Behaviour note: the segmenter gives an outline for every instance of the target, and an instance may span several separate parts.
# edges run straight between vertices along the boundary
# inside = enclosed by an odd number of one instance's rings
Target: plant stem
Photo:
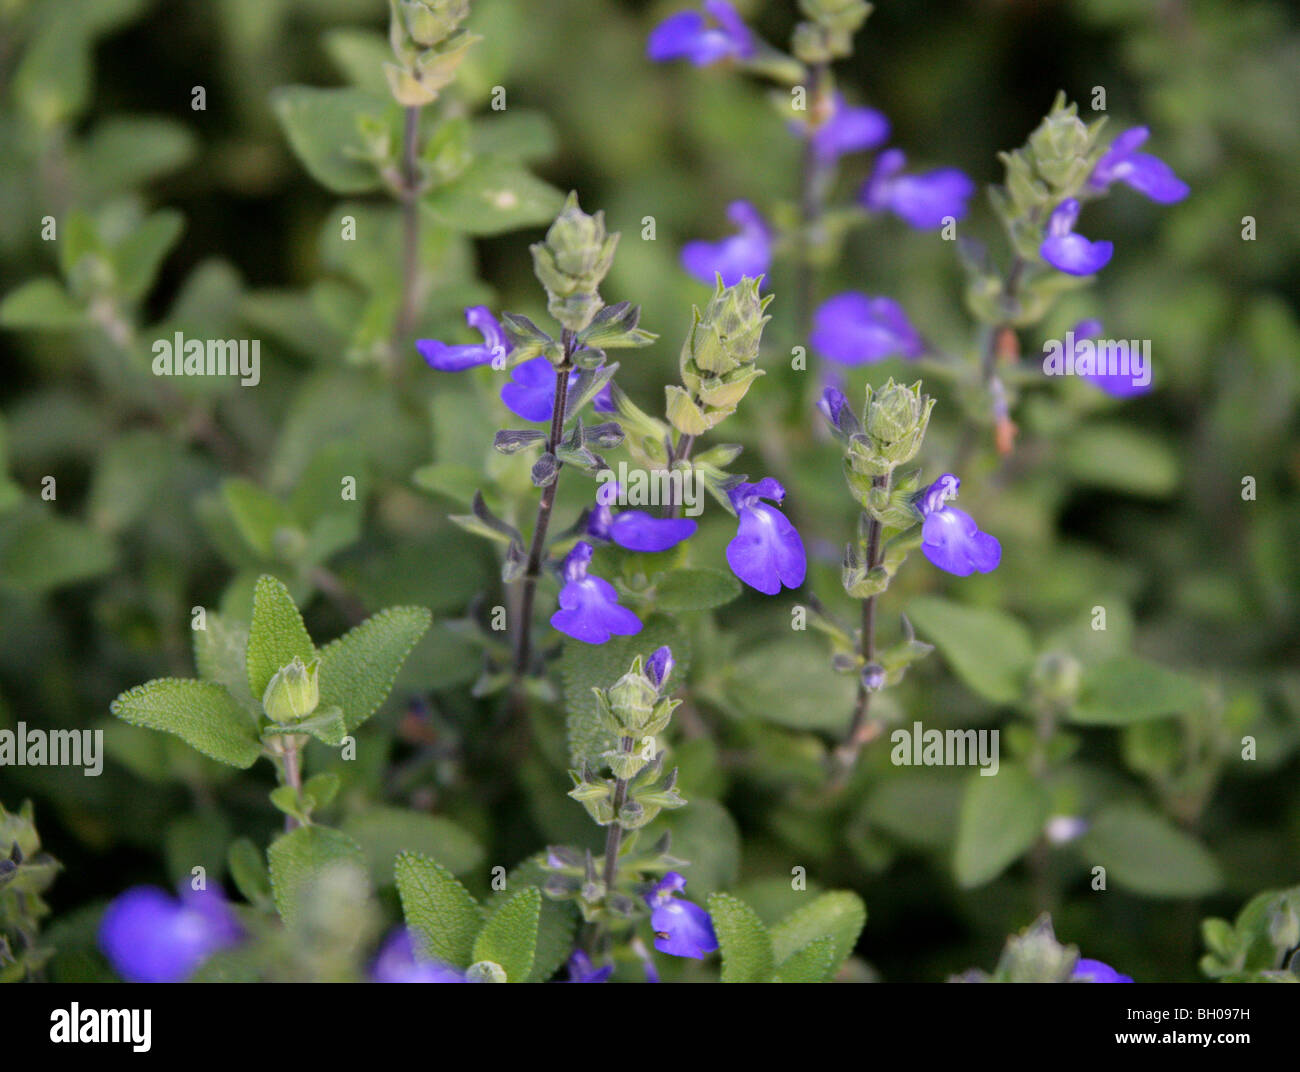
[[[676,462],[688,460],[695,441],[695,434],[683,434],[676,447],[670,448],[667,464],[667,472],[671,475]],[[671,480],[668,481],[668,500],[663,506],[662,515],[666,517],[676,517],[679,507]]]
[[[870,719],[871,693],[860,675],[855,706],[849,730],[844,741],[836,750],[833,757],[833,786],[841,786],[855,764],[863,747],[878,736],[882,727],[881,723]],[[872,595],[863,601],[862,608],[860,647],[864,668],[875,659],[875,624],[877,595]],[[868,572],[879,564],[883,524],[874,518],[869,520],[867,530],[867,566]],[[887,479],[877,475],[873,480],[873,487],[882,487]]]
[[[620,778],[616,780],[613,800],[614,820],[607,830],[603,875],[603,879],[607,893],[612,890],[617,876],[618,856],[622,841],[623,829],[618,819],[618,813],[627,799],[628,781]],[[625,755],[633,752],[634,738],[625,735],[621,740],[621,750]]]
[[[515,646],[514,673],[516,680],[527,674],[531,654],[531,628],[536,589],[544,557],[547,531],[556,496],[561,465],[557,460],[557,469],[554,479],[543,490],[533,531],[526,570],[521,582],[521,595]],[[576,346],[576,335],[566,328],[563,335],[564,349],[564,361],[555,371],[555,390],[551,423],[546,445],[547,452],[554,454],[563,437],[571,358]]]
[[[401,343],[415,330],[419,289],[419,185],[418,152],[420,107],[410,106],[405,109],[401,185],[398,194],[402,207],[403,246],[401,299],[392,337],[392,368],[395,373],[401,366]]]
[[[281,740],[281,757],[284,784],[294,788],[296,797],[301,798],[302,776],[300,759],[301,739],[298,735],[284,735]],[[301,824],[294,816],[285,814],[285,832],[295,830]]]

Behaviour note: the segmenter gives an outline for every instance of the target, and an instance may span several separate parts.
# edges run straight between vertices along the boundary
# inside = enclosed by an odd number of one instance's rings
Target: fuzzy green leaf
[[[247,712],[224,687],[214,682],[170,678],[151,681],[120,694],[109,708],[114,715],[131,724],[174,734],[200,752],[214,759],[238,768],[249,768],[258,758],[262,751],[255,727]]]
[[[664,611],[673,612],[703,611],[722,606],[736,599],[741,593],[741,585],[730,573],[708,568],[691,568],[672,571],[662,576],[655,585],[657,606]]]
[[[320,701],[322,705],[335,705],[342,709],[349,732],[358,727],[375,712],[388,695],[403,663],[415,645],[432,624],[432,616],[428,609],[421,607],[393,607],[380,611],[321,650]]]
[[[334,193],[344,194],[367,192],[380,187],[380,177],[375,165],[366,158],[368,150],[361,132],[361,120],[383,118],[395,105],[382,97],[354,89],[326,89],[303,86],[290,86],[277,89],[271,96],[272,107],[284,130],[291,147],[312,177]]]
[[[67,293],[62,284],[52,278],[43,277],[30,280],[6,294],[0,304],[0,326],[13,329],[61,330],[79,327],[85,320],[85,311]]]
[[[310,895],[310,887],[324,871],[334,866],[353,866],[364,871],[364,859],[361,849],[351,838],[339,831],[321,826],[301,826],[277,838],[268,849],[269,874],[275,903],[282,920],[291,925],[299,918],[304,897]]]
[[[738,898],[726,893],[715,893],[708,898],[708,908],[720,945],[722,960],[721,980],[725,983],[763,983],[771,981],[775,966],[772,942],[761,920],[751,907]]]
[[[283,583],[271,575],[262,575],[257,581],[254,594],[252,621],[248,643],[247,674],[251,694],[259,703],[271,678],[296,656],[308,664],[316,655],[314,646],[292,597]],[[327,699],[322,689],[321,703],[326,706],[339,701]]]
[[[420,944],[423,953],[442,964],[462,970],[471,965],[475,941],[483,923],[483,913],[476,901],[446,868],[429,858],[415,853],[403,853],[397,859],[394,870],[405,921]]]
[[[775,981],[783,983],[819,983],[829,981],[837,966],[835,959],[835,942],[832,937],[826,936],[815,940],[789,956],[777,969]]]
[[[534,887],[525,887],[514,894],[492,912],[477,936],[472,947],[471,963],[487,960],[500,965],[505,971],[508,982],[526,982],[534,964],[542,899],[540,891]]]
[[[446,818],[389,806],[373,806],[349,816],[341,828],[361,845],[367,857],[374,880],[378,886],[392,885],[395,859],[404,852],[416,852],[438,860],[453,874],[461,874],[476,867],[483,860],[484,850],[475,838],[461,827]]]
[[[1137,657],[1124,655],[1086,669],[1078,705],[1069,714],[1070,721],[1082,724],[1120,726],[1174,714],[1184,713],[1199,706],[1202,701],[1201,691],[1194,681],[1170,669]]]
[[[1199,841],[1176,827],[1163,817],[1139,805],[1116,805],[1105,809],[1098,815],[1089,831],[1077,844],[1077,855],[1088,866],[1105,866],[1108,877],[1117,885],[1146,896],[1178,898],[1198,897],[1214,892],[1222,886],[1223,876],[1215,860]]]
[[[480,157],[452,182],[431,192],[424,201],[427,211],[437,222],[456,231],[476,235],[492,235],[551,222],[563,204],[562,193],[518,165],[489,157]]]
[[[833,891],[819,896],[810,904],[794,912],[769,929],[778,970],[792,957],[820,938],[829,938],[833,944],[831,963],[834,971],[852,953],[867,917],[866,908],[859,896],[849,891]]]
[[[537,983],[548,981],[565,962],[573,950],[574,938],[578,923],[578,912],[572,903],[542,897],[534,961],[527,981]],[[544,851],[526,860],[510,872],[506,879],[506,888],[496,892],[487,900],[487,909],[492,912],[511,897],[515,891],[527,886],[541,887],[549,873],[545,866],[546,856]]]

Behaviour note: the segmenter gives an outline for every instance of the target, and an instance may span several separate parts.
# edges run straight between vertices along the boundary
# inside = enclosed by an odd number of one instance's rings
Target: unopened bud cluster
[[[443,88],[453,81],[469,47],[481,38],[460,27],[469,14],[469,0],[390,0],[390,42],[397,62],[385,64],[385,71],[393,96],[403,107],[419,107],[433,102]]]
[[[531,246],[535,273],[548,295],[548,308],[552,316],[567,329],[577,332],[586,328],[605,304],[599,294],[599,286],[611,267],[619,233],[607,233],[603,211],[591,216],[581,210],[576,193],[570,193],[560,213],[548,230],[544,241]]]
[[[297,722],[312,714],[319,704],[319,657],[306,664],[296,655],[292,661],[280,669],[269,681],[262,698],[263,708],[270,719],[280,724]]]
[[[668,420],[683,434],[698,435],[708,431],[732,413],[757,377],[764,374],[757,366],[763,330],[770,318],[764,312],[772,297],[759,297],[759,280],[746,277],[731,287],[724,287],[719,279],[714,295],[703,310],[694,309],[692,326],[681,351],[680,370],[684,386],[671,385],[666,388]]]

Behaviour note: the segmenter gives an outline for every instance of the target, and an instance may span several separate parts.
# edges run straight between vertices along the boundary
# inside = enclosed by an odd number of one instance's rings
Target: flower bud
[[[1032,684],[1035,692],[1048,702],[1061,707],[1069,707],[1077,699],[1082,682],[1082,666],[1076,658],[1066,653],[1048,651],[1039,657],[1032,674]]]
[[[548,230],[545,241],[531,246],[536,276],[547,292],[549,312],[565,327],[578,332],[588,326],[604,304],[597,290],[611,266],[619,233],[607,233],[602,211],[590,216],[580,209],[576,193],[570,193],[559,215]]]
[[[1029,137],[1028,146],[1036,170],[1041,177],[1057,188],[1063,188],[1085,179],[1089,166],[1086,159],[1090,151],[1093,139],[1086,124],[1078,118],[1076,105],[1065,106],[1064,97],[1059,97],[1051,111]]]
[[[456,30],[469,14],[469,0],[396,0],[396,5],[401,14],[407,33],[414,44],[425,48],[438,44]]]
[[[850,435],[847,461],[852,472],[864,475],[883,475],[914,458],[919,451],[927,429],[934,399],[922,394],[920,380],[909,388],[890,380],[877,392],[868,384],[862,424],[865,432]]]
[[[508,981],[507,974],[501,965],[493,961],[483,960],[473,964],[466,970],[465,981],[471,983],[504,983]]]
[[[319,657],[305,665],[299,656],[295,656],[291,662],[279,670],[269,681],[262,698],[263,707],[269,718],[278,723],[289,723],[299,721],[314,712],[319,703]]]
[[[859,30],[872,11],[872,4],[862,0],[799,0],[800,11],[807,17],[814,20],[829,30],[850,34]]]
[[[468,0],[390,0],[390,43],[397,62],[385,64],[385,74],[394,98],[404,107],[420,107],[434,101],[442,89],[453,81],[469,47],[481,38],[458,27],[468,15]]]

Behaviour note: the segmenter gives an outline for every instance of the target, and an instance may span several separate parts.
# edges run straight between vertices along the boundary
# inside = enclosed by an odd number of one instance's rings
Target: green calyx
[[[384,65],[392,96],[404,107],[420,107],[433,102],[441,90],[454,80],[469,48],[481,38],[459,27],[469,13],[468,0],[390,0],[390,42],[397,62]]]
[[[531,246],[535,273],[548,295],[548,310],[564,327],[576,332],[586,329],[604,305],[598,288],[611,267],[619,233],[607,233],[603,211],[591,216],[581,210],[576,193],[571,192],[560,213],[550,227],[544,241]]]
[[[854,477],[877,477],[886,475],[914,458],[922,445],[935,400],[922,393],[920,380],[909,387],[895,383],[891,378],[878,392],[868,385],[862,420],[863,431],[850,436],[846,458],[846,472],[856,495],[859,491],[858,483],[863,483],[862,495],[867,495],[872,481],[855,481]]]
[[[267,685],[262,698],[262,704],[267,716],[277,723],[293,723],[309,716],[316,710],[320,700],[319,683],[320,658],[316,658],[306,664],[296,655],[291,662],[276,672]]]

